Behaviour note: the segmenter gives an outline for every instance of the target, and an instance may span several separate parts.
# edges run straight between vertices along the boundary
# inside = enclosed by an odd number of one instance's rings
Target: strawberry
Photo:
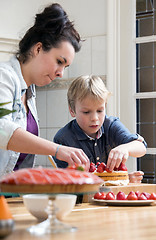
[[[96,169],[96,167],[92,166],[90,166],[89,171],[90,172],[94,172]]]
[[[106,193],[102,192],[101,193],[101,194],[99,198],[99,199],[104,200],[106,199]]]
[[[91,162],[90,161],[90,165],[96,166],[95,165],[95,163]]]
[[[138,191],[135,192],[135,193],[138,198],[140,196],[140,192]]]
[[[104,162],[103,162],[99,164],[97,168],[97,172],[102,173],[105,169],[106,166]]]
[[[104,199],[109,200],[115,200],[115,196],[113,192],[109,192],[106,194],[106,198]]]
[[[127,171],[127,168],[125,164],[121,162],[120,167],[119,165],[118,171]]]
[[[114,171],[118,171],[118,168],[116,167],[114,167]]]
[[[98,167],[100,164],[100,162],[97,162],[96,166]]]
[[[98,199],[105,200],[106,196],[106,193],[102,192],[97,192],[96,194],[95,192],[94,199]]]
[[[106,167],[105,170],[110,173],[113,171],[108,170],[110,169]]]
[[[100,166],[97,167],[97,172],[102,173],[103,172],[103,168]]]
[[[94,163],[92,161],[90,164],[89,172],[94,172],[96,169],[96,167]]]
[[[138,199],[134,191],[132,191],[128,194],[127,199],[128,200],[137,200]]]
[[[72,169],[77,170],[84,171],[85,169],[84,165],[80,165],[74,164],[76,165],[72,165],[68,166],[68,169]]]
[[[156,193],[151,193],[149,199],[152,200],[156,200]]]
[[[151,198],[150,197],[150,193],[144,192],[141,193],[144,194],[147,199]]]
[[[94,194],[94,199],[99,199],[100,195],[101,197],[101,192],[98,192]]]
[[[105,170],[106,166],[107,165],[103,162],[101,162],[100,165],[101,166],[103,167],[103,172]]]
[[[126,196],[124,192],[119,191],[117,194],[116,199],[119,200],[126,200]]]
[[[147,200],[146,196],[142,193],[141,193],[138,198],[138,200]]]
[[[114,197],[115,199],[116,197],[115,195],[114,192],[111,191],[111,193]]]

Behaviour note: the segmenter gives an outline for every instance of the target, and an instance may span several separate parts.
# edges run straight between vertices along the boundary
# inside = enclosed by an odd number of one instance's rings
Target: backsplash
[[[68,89],[68,88],[71,83],[75,78],[70,78],[72,79],[57,79],[53,80],[50,84],[42,87],[37,87],[36,85],[36,90],[39,91],[52,90],[56,89],[54,90],[59,89],[57,90],[62,89]],[[106,85],[106,76],[98,75],[104,82]]]

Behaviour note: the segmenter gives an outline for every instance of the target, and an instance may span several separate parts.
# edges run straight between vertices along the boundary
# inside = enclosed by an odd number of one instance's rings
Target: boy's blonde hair
[[[88,76],[81,76],[75,79],[71,84],[68,90],[67,96],[68,98],[68,104],[73,111],[75,111],[75,104],[76,100],[82,101],[84,98],[88,97],[92,97],[96,99],[97,100],[104,100],[106,103],[108,98],[111,94],[107,89],[102,79],[98,76],[90,75],[86,75]]]

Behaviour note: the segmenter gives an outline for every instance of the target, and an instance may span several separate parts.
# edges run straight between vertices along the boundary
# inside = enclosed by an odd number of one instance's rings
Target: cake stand
[[[18,185],[0,184],[0,189],[2,193],[6,193],[31,194],[48,194],[49,198],[48,205],[46,210],[48,215],[48,218],[44,221],[36,225],[30,226],[27,230],[32,234],[40,236],[40,235],[47,234],[51,234],[67,232],[73,232],[77,230],[77,228],[66,224],[62,222],[57,219],[56,214],[58,210],[55,205],[55,201],[57,194],[85,194],[94,193],[100,190],[99,189],[100,184],[86,184],[78,185],[74,184],[64,185],[55,185],[51,184],[43,185],[35,185],[27,184],[29,185],[24,184]]]
[[[69,225],[62,222],[57,219],[56,214],[58,210],[58,209],[55,204],[56,195],[49,195],[48,205],[46,209],[47,215],[48,213],[48,218],[42,222],[36,225],[32,226],[27,229],[31,234],[40,235],[52,233],[69,232],[73,232],[77,230],[77,228]]]

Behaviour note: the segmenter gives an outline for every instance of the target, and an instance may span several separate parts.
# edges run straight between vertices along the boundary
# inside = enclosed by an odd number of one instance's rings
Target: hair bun
[[[66,13],[60,5],[56,3],[57,4],[53,4],[50,6],[45,8],[43,12],[39,14],[36,14],[35,22],[34,27],[41,30],[42,29],[47,29],[45,30],[52,29],[55,34],[59,34],[66,25],[69,21],[68,17]]]
[[[74,27],[74,25],[72,21],[70,21],[67,14],[63,9],[58,3],[55,3],[48,6],[40,13],[36,14],[35,19],[34,25],[30,28],[27,31],[24,36],[19,43],[19,49],[16,54],[17,58],[24,63],[30,58],[31,49],[36,43],[40,42],[42,43],[42,47],[44,51],[48,51],[52,48],[60,47],[59,46],[60,42],[68,41],[73,47],[76,53],[80,50],[81,46],[81,39],[79,34]]]

